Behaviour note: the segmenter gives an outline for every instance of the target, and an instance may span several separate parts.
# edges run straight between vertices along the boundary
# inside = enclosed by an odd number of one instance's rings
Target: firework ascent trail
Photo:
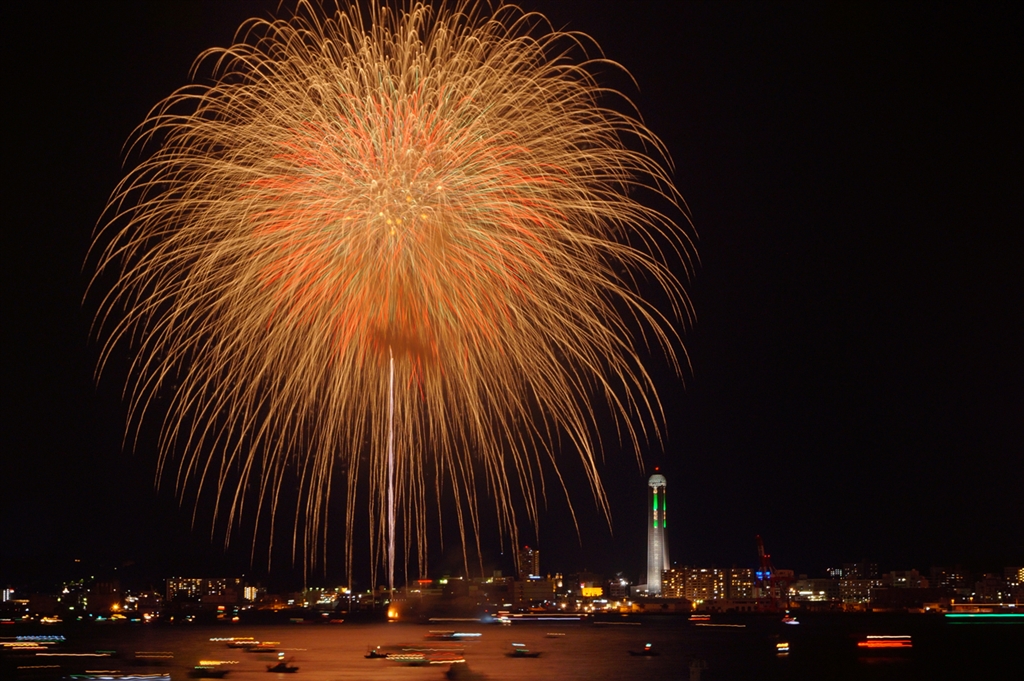
[[[454,9],[407,3],[400,8],[300,5],[282,19],[246,21],[230,47],[205,51],[194,64],[194,81],[157,105],[134,134],[129,152],[143,156],[112,194],[94,241],[95,283],[113,281],[100,300],[96,326],[104,344],[98,371],[126,347],[132,358],[128,382],[129,422],[136,430],[162,395],[159,476],[185,497],[210,498],[227,543],[245,516],[276,537],[282,491],[298,479],[298,499],[290,529],[292,553],[311,565],[322,561],[332,483],[343,476],[346,574],[351,575],[358,481],[368,479],[372,570],[385,564],[392,584],[398,536],[407,577],[410,563],[426,574],[428,536],[437,536],[444,514],[455,515],[467,571],[470,544],[480,553],[480,495],[492,498],[502,542],[517,543],[520,514],[535,526],[547,476],[566,489],[561,475],[567,460],[579,461],[599,508],[609,514],[597,467],[603,446],[598,423],[609,410],[618,429],[617,446],[639,454],[643,443],[660,439],[661,408],[641,356],[658,349],[678,371],[679,325],[690,322],[690,303],[671,267],[681,265],[688,277],[693,252],[684,205],[671,181],[662,144],[638,119],[628,99],[597,84],[595,73],[617,68],[585,35],[553,31],[541,15],[462,2]],[[640,295],[641,288],[668,302],[662,311]]]

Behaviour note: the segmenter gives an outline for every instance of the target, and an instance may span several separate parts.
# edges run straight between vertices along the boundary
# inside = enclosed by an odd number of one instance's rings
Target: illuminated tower
[[[648,512],[649,510],[648,536],[647,593],[652,596],[661,595],[662,572],[669,568],[667,538],[665,533],[666,519],[666,508],[665,504],[666,488],[666,478],[656,472],[648,481],[649,491]]]

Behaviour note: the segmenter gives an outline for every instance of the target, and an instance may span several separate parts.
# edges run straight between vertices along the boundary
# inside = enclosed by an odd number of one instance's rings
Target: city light
[[[864,641],[859,641],[857,645],[863,648],[912,648],[912,643],[911,636],[907,635],[868,635]]]

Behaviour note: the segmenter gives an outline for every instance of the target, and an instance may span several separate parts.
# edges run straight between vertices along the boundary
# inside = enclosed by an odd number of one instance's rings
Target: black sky
[[[522,7],[545,12],[555,26],[587,32],[637,80],[630,93],[648,124],[667,145],[699,235],[700,267],[690,287],[698,321],[684,336],[692,367],[683,386],[654,356],[668,421],[664,451],[652,445],[645,464],[660,465],[669,481],[671,555],[679,563],[754,565],[754,534],[763,534],[777,565],[813,573],[835,563],[867,558],[896,569],[955,563],[991,568],[1024,563],[1024,361],[1021,133],[1021,10],[1015,5],[850,3],[826,6],[785,4],[573,2],[524,0]],[[68,565],[73,558],[110,566],[132,561],[154,571],[248,571],[246,547],[221,548],[167,492],[152,489],[153,452],[122,452],[124,409],[117,384],[92,381],[98,346],[88,338],[95,303],[82,302],[88,275],[83,269],[92,229],[122,170],[121,146],[152,105],[186,81],[191,60],[206,47],[227,44],[243,18],[270,11],[252,3],[34,3],[3,11],[6,139],[5,230],[9,237],[4,276],[4,408],[0,580],[12,583]],[[565,503],[553,494],[536,538],[545,570],[624,570],[635,579],[644,565],[645,475],[632,458],[609,450],[604,470],[615,526],[611,535],[582,487],[570,482],[584,534],[582,547],[567,521]],[[511,567],[499,554],[486,562]]]

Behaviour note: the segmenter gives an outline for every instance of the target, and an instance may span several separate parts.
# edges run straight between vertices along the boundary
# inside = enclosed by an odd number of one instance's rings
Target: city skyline
[[[749,611],[782,611],[784,602],[811,604],[843,603],[842,609],[858,611],[873,602],[875,608],[903,610],[922,607],[920,601],[942,601],[941,608],[1001,605],[1013,609],[1024,600],[1024,566],[1009,566],[981,571],[966,570],[959,565],[880,570],[877,563],[853,562],[831,567],[822,574],[807,574],[787,568],[772,569],[773,577],[755,567],[676,565],[661,570],[662,585],[658,594],[650,590],[650,578],[635,581],[620,572],[608,575],[585,571],[574,572],[548,571],[546,575],[537,570],[539,552],[523,546],[534,569],[513,575],[500,572],[474,577],[446,574],[415,579],[395,587],[400,592],[394,601],[403,602],[409,594],[460,590],[448,584],[496,585],[515,597],[517,609],[536,606],[552,607],[551,594],[601,601],[611,607],[613,601],[647,602],[652,609],[665,600],[687,600],[697,609]],[[386,584],[338,585],[326,581],[284,584],[249,576],[178,573],[147,577],[114,571],[98,574],[66,575],[60,580],[48,584],[38,581],[2,585],[1,603],[39,599],[53,607],[52,598],[70,594],[73,601],[85,595],[103,595],[102,602],[90,600],[92,613],[104,614],[125,607],[122,596],[158,593],[165,604],[177,600],[216,605],[257,601],[269,597],[279,604],[282,595],[300,592],[327,592],[348,595],[375,593],[386,604],[393,592]]]
[[[545,564],[641,573],[645,566],[646,480],[657,465],[673,484],[672,558],[680,564],[756,564],[755,535],[762,535],[778,564],[813,572],[864,558],[904,568],[961,563],[996,566],[1021,564],[1024,509],[1017,488],[1022,471],[1021,312],[1019,132],[1012,100],[1020,9],[883,6],[831,8],[687,4],[669,11],[660,6],[536,1],[523,6],[546,14],[555,27],[588,32],[638,83],[609,82],[633,95],[647,125],[664,140],[675,163],[675,180],[692,211],[702,263],[691,286],[698,321],[683,335],[690,364],[681,382],[652,354],[650,367],[664,399],[666,439],[644,450],[644,468],[619,452],[615,432],[607,433],[601,473],[608,486],[612,530],[591,503],[577,501],[578,530],[557,492],[551,492],[534,537],[528,527],[521,540],[543,552]],[[205,48],[227,43],[243,18],[274,9],[272,4],[45,7],[9,9],[17,67],[8,76],[16,97],[9,224],[15,240],[5,278],[5,481],[0,575],[81,556],[84,560],[160,564],[174,560],[245,567],[250,551],[236,542],[225,554],[201,507],[193,530],[191,508],[153,485],[154,452],[146,442],[134,454],[122,450],[125,417],[117,380],[92,383],[98,348],[88,335],[95,304],[86,300],[83,267],[92,229],[112,188],[123,175],[121,146],[152,105],[186,81],[191,60]],[[487,537],[484,548],[492,563],[511,565],[510,548]],[[441,569],[462,561],[439,550],[430,562]],[[566,476],[572,492],[584,488],[574,468]],[[275,556],[275,569],[291,570],[285,554]],[[327,567],[333,576],[342,562],[335,553]],[[47,41],[34,30],[42,16]]]

